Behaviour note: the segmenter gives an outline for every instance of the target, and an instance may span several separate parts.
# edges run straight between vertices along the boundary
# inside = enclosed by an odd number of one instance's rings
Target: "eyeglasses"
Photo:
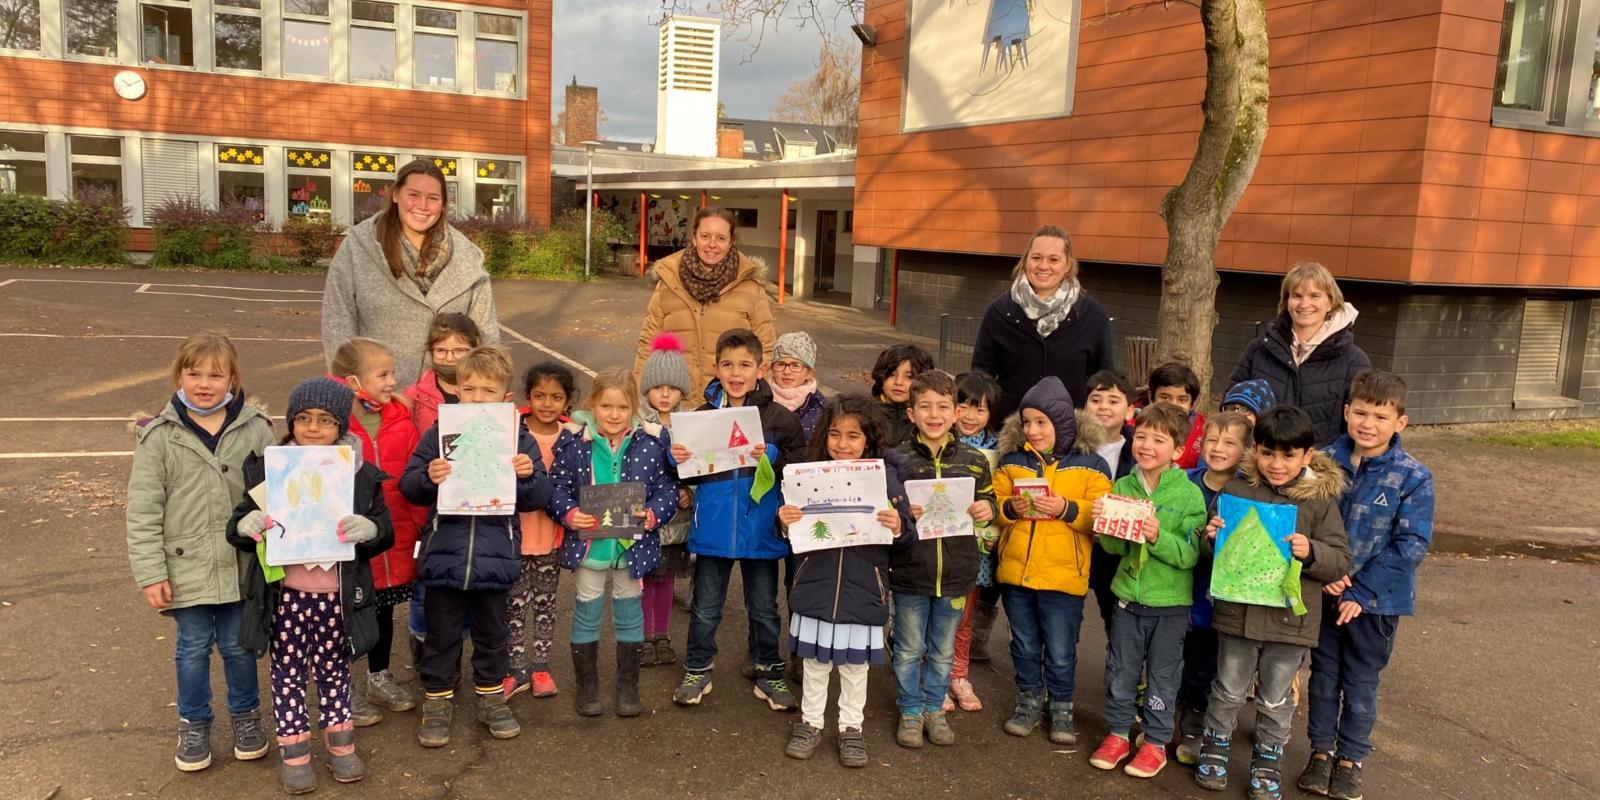
[[[434,348],[431,352],[435,359],[444,359],[451,358],[458,359],[471,352],[471,348]]]
[[[795,361],[778,361],[773,364],[773,369],[777,371],[788,372],[794,372],[803,370],[807,368],[803,363]]]
[[[299,413],[293,419],[294,424],[298,427],[311,428],[338,427],[338,420],[331,416],[326,414]]]

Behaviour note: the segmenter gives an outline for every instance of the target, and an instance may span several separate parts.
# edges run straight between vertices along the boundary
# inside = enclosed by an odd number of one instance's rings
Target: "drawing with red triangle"
[[[749,446],[749,441],[736,422],[733,423],[728,446],[730,449]]]

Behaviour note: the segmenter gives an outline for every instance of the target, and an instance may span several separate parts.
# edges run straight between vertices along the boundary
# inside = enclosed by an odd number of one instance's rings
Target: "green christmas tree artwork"
[[[1226,523],[1217,536],[1210,592],[1212,599],[1280,608],[1292,607],[1300,592],[1298,570],[1285,540],[1294,533],[1296,510],[1292,505],[1259,503],[1223,494],[1219,499],[1217,513]]]
[[[607,510],[604,514],[600,522],[602,527],[613,527],[614,523],[613,522],[611,511]]]
[[[812,525],[811,534],[812,539],[819,542],[830,540],[832,535],[829,527],[825,521],[821,519],[817,519]]]
[[[440,508],[459,514],[510,514],[514,512],[515,474],[511,461],[516,452],[515,411],[511,404],[449,405],[440,409],[441,452],[451,463],[451,474],[441,486]]]

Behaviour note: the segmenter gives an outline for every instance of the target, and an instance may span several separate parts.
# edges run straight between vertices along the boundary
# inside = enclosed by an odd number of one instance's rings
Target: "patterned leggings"
[[[534,671],[549,671],[549,655],[554,635],[557,590],[559,579],[559,552],[547,554],[522,557],[519,577],[507,596],[507,625],[509,636],[509,663],[514,668],[530,668]],[[528,653],[530,646],[526,611],[532,605],[531,644],[531,660]]]
[[[338,593],[313,593],[284,588],[274,618],[269,655],[273,713],[278,737],[294,736],[310,732],[310,718],[306,703],[307,681],[314,679],[317,685],[321,728],[327,728],[350,721],[351,677],[348,664],[340,603]]]

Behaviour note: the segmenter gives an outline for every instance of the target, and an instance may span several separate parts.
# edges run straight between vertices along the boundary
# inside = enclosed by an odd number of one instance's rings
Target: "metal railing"
[[[969,369],[980,321],[978,317],[956,316],[946,313],[940,315],[940,326],[939,343],[936,363],[939,368],[952,374],[958,374]]]

